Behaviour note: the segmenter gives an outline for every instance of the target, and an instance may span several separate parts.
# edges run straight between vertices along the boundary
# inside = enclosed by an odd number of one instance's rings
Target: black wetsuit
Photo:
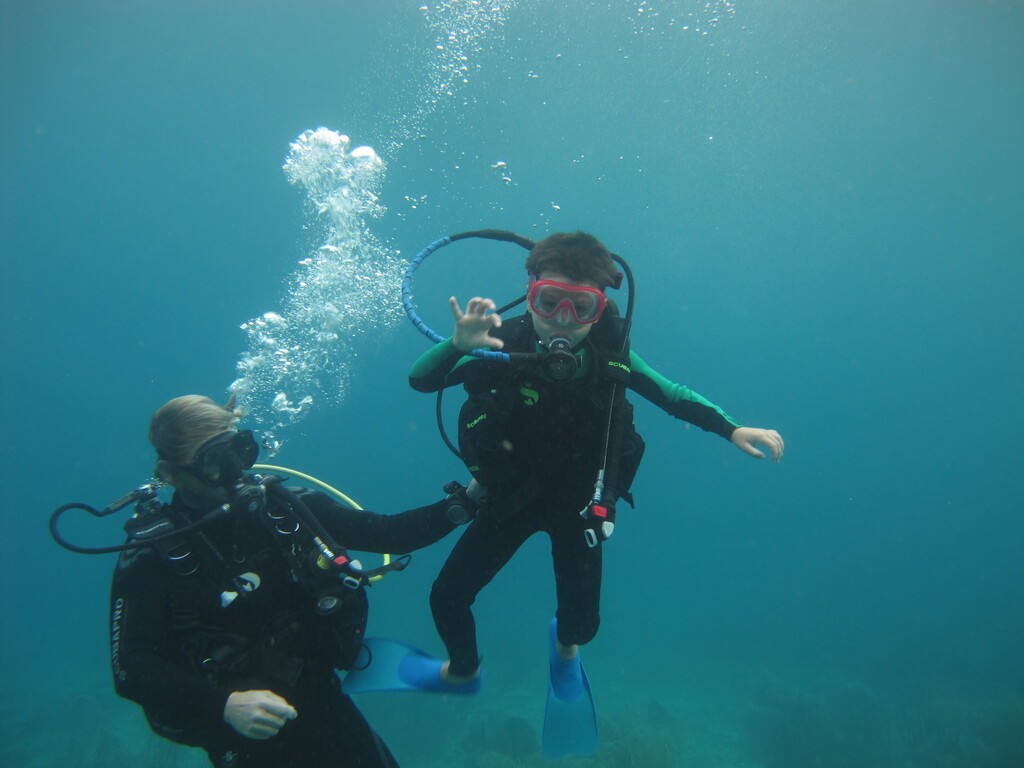
[[[340,589],[343,608],[328,618],[316,614],[311,590],[294,579],[287,552],[293,547],[287,536],[273,532],[254,514],[233,513],[230,517],[201,529],[201,538],[190,534],[183,548],[193,553],[177,565],[154,547],[123,552],[115,571],[111,590],[112,662],[116,692],[142,705],[154,731],[177,742],[203,748],[217,767],[274,768],[321,766],[325,768],[380,768],[398,765],[393,756],[340,687],[337,674],[339,643],[359,646],[367,610],[365,589]],[[322,494],[297,489],[297,493],[339,543],[360,551],[404,553],[433,543],[454,529],[443,502],[392,516],[344,508]],[[286,699],[299,713],[269,740],[246,739],[224,722],[223,714],[230,692],[269,689]],[[175,495],[170,512],[186,521],[197,518]]]
[[[584,534],[587,522],[579,513],[590,500],[600,458],[606,402],[595,382],[595,350],[586,342],[575,351],[582,361],[575,377],[569,382],[550,382],[535,368],[488,361],[461,354],[448,339],[421,356],[410,373],[410,386],[423,393],[463,383],[471,396],[506,398],[502,407],[510,439],[502,441],[511,457],[506,469],[513,474],[528,466],[505,490],[488,483],[488,501],[455,546],[432,587],[431,605],[437,629],[449,652],[452,673],[469,675],[478,667],[478,651],[471,607],[476,597],[532,534],[543,531],[550,536],[556,584],[559,641],[566,645],[587,643],[596,635],[599,624],[602,547],[588,547]],[[635,353],[629,352],[629,388],[677,418],[728,439],[738,425],[712,402],[655,372]],[[506,321],[496,334],[507,338],[504,352],[540,350],[528,315]],[[621,497],[628,490],[631,474],[620,488],[608,491]],[[632,435],[632,408],[627,406],[629,431]]]

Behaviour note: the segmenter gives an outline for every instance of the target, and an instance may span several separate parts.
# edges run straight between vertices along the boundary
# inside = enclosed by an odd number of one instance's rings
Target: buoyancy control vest
[[[152,501],[125,524],[129,544],[154,539],[153,548],[168,565],[170,579],[171,642],[181,644],[193,658],[183,659],[219,684],[238,677],[266,677],[293,685],[308,662],[340,669],[351,668],[360,651],[368,618],[368,602],[364,583],[353,589],[316,566],[317,551],[306,533],[288,524],[287,496],[274,496],[266,501],[274,517],[261,511],[251,514],[262,522],[242,526],[251,539],[259,537],[259,545],[247,540],[246,561],[238,564],[202,531],[167,537],[168,533],[185,526],[188,522],[174,506]],[[280,604],[274,604],[259,626],[247,627],[244,633],[219,620],[221,610],[229,610],[233,602],[258,599],[245,571],[268,574],[296,589],[298,600],[282,600],[284,586],[275,585]],[[121,555],[125,566],[144,550],[128,550]],[[288,494],[298,499],[312,491],[296,488]]]
[[[459,414],[459,447],[470,474],[486,487],[489,504],[510,515],[541,494],[554,494],[585,506],[602,460],[609,415],[611,386],[628,383],[628,344],[623,344],[621,319],[612,302],[583,342],[594,359],[589,375],[564,381],[551,381],[544,377],[537,366],[473,360],[464,366],[462,378],[468,397]],[[644,442],[634,427],[632,405],[622,399],[622,436],[618,448],[618,471],[613,486],[606,488],[606,496],[633,501],[629,491],[644,450]],[[504,342],[503,352],[534,352],[538,340],[529,314],[509,319],[490,332]]]

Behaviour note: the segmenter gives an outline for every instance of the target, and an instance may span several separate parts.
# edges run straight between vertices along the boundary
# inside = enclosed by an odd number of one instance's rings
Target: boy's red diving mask
[[[591,286],[563,283],[551,280],[546,280],[531,276],[527,298],[530,309],[538,316],[553,320],[561,325],[568,325],[571,321],[581,325],[593,324],[599,320],[606,306],[606,297],[602,291]]]

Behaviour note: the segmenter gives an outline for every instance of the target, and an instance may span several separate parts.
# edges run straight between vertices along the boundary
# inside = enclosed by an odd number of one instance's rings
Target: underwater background
[[[637,509],[623,508],[606,551],[601,633],[583,652],[603,728],[600,751],[579,766],[833,767],[1024,766],[1024,521],[1020,479],[1024,361],[1024,5],[1011,1],[807,2],[624,0],[334,0],[179,2],[8,0],[0,4],[0,246],[3,258],[0,476],[5,489],[0,577],[0,763],[9,766],[201,766],[204,755],[157,739],[136,706],[113,696],[108,663],[107,596],[115,555],[87,557],[57,548],[46,531],[49,512],[69,500],[102,507],[149,477],[154,460],[145,435],[150,414],[170,397],[196,392],[224,401],[232,387],[282,463],[326,479],[372,510],[394,512],[439,498],[443,482],[468,475],[437,437],[433,398],[410,390],[406,373],[429,343],[402,315],[398,292],[404,262],[437,237],[466,230],[503,227],[537,239],[552,231],[589,230],[629,261],[637,281],[632,347],[660,372],[711,399],[743,424],[779,429],[788,447],[783,463],[758,462],[631,395],[648,449],[634,487]],[[405,767],[543,765],[536,747],[546,689],[547,624],[555,605],[547,541],[535,537],[481,595],[475,608],[487,679],[475,699],[370,693],[356,699]],[[415,300],[425,322],[450,334],[449,295],[515,299],[525,286],[521,248],[478,240],[439,250],[416,272]],[[373,588],[369,634],[399,637],[441,656],[426,597],[455,534]],[[104,520],[68,513],[63,533],[84,545],[118,544],[126,512]],[[446,398],[451,423],[460,391]]]

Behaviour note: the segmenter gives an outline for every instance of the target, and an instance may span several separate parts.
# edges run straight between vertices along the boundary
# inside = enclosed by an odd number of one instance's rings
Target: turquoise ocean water
[[[0,571],[0,763],[12,766],[202,766],[199,754],[159,743],[135,707],[111,694],[105,608],[113,556],[81,557],[55,547],[45,529],[50,510],[71,499],[102,506],[149,477],[153,461],[144,433],[150,412],[172,396],[196,391],[223,399],[234,382],[259,429],[281,444],[275,461],[321,476],[375,511],[396,511],[434,499],[445,481],[466,475],[435,434],[433,399],[408,389],[407,369],[429,343],[401,316],[397,285],[403,262],[441,235],[488,226],[539,238],[554,230],[588,229],[630,261],[638,284],[633,346],[656,369],[713,400],[742,423],[779,429],[788,447],[781,465],[751,461],[724,442],[638,402],[637,423],[649,446],[635,486],[637,510],[624,509],[607,549],[601,633],[583,652],[602,720],[602,749],[581,766],[1022,766],[1024,762],[1024,527],[1019,479],[1024,269],[1024,8],[1018,3],[601,0],[175,2],[7,0],[0,5],[0,294],[3,300],[0,471],[6,490]],[[478,600],[477,619],[488,677],[483,695],[473,700],[368,694],[359,701],[405,766],[533,766],[546,684],[546,627],[554,599],[545,541],[532,540]],[[446,334],[448,294],[512,299],[522,290],[521,250],[477,241],[438,251],[416,274],[416,299],[425,320]],[[372,590],[370,633],[402,637],[440,655],[426,596],[454,536]],[[94,546],[118,541],[120,520],[69,519],[66,533]]]

